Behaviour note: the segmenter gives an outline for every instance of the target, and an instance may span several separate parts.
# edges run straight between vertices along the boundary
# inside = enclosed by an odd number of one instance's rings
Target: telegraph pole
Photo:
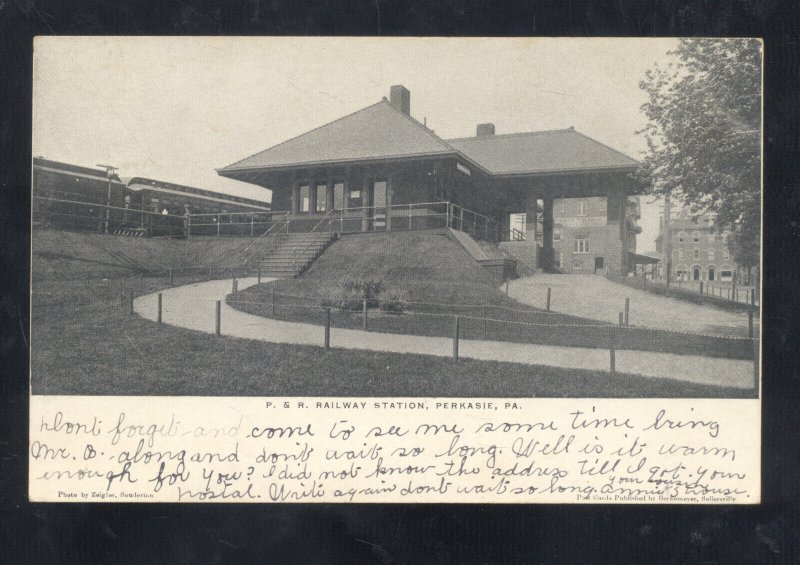
[[[664,227],[663,231],[664,235],[664,248],[666,277],[666,283],[667,289],[669,289],[672,270],[672,239],[670,226],[671,218],[671,205],[670,196],[668,193],[665,197],[664,212]]]
[[[119,168],[112,166],[99,164],[96,166],[106,168],[107,180],[108,178],[107,192],[105,216],[105,225],[104,229],[105,235],[109,233],[110,216],[111,196],[112,179],[116,176],[115,172]]]

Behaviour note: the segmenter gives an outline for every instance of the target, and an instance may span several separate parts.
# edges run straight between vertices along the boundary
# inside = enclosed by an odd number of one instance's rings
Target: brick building
[[[636,221],[640,218],[639,197],[631,196],[625,202],[624,222],[617,221],[620,212],[613,207],[619,205],[619,201],[612,201],[610,210],[608,199],[604,197],[593,197],[577,199],[557,199],[554,204],[554,265],[561,273],[590,274],[618,273],[624,266],[618,263],[623,254],[627,256],[627,270],[632,270],[636,262],[636,235],[642,232]]]
[[[717,227],[711,216],[694,214],[684,208],[675,213],[671,213],[668,221],[660,217],[660,231],[656,241],[656,251],[663,258],[659,266],[659,278],[666,278],[667,267],[664,263],[665,252],[670,253],[671,281],[701,281],[732,282],[737,267],[727,247],[728,232]]]

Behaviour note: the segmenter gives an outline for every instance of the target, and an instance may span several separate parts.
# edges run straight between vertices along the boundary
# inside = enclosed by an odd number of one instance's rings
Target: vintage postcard
[[[88,502],[395,502],[756,504],[760,501],[762,42],[755,39],[45,37],[34,43],[31,319],[30,500]]]

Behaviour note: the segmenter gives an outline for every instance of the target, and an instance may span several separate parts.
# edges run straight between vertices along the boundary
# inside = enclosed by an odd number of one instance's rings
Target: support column
[[[620,191],[618,194],[620,215],[619,219],[620,227],[620,233],[621,253],[620,262],[621,268],[620,277],[626,277],[628,269],[627,262],[627,239],[628,235],[627,230],[627,198],[624,191]]]
[[[543,198],[543,228],[542,267],[544,271],[553,272],[553,259],[554,255],[553,244],[554,212],[553,208],[554,204],[554,199],[550,197]]]
[[[528,198],[526,206],[526,222],[525,226],[526,240],[526,246],[529,250],[531,262],[538,269],[542,269],[541,261],[541,257],[539,256],[537,239],[538,225],[537,219],[538,211],[538,195],[535,193]]]
[[[385,212],[386,216],[386,230],[389,231],[391,230],[391,211],[393,188],[393,182],[394,174],[390,172],[387,176],[386,197],[386,208]]]
[[[370,230],[370,218],[373,212],[369,208],[371,205],[369,196],[371,179],[365,174],[362,179],[362,204],[363,208],[362,217],[362,231],[366,232]]]
[[[309,210],[308,214],[311,215],[316,214],[316,202],[317,194],[316,179],[312,171],[309,176]],[[312,224],[304,228],[301,228],[301,231],[310,230],[312,226]]]

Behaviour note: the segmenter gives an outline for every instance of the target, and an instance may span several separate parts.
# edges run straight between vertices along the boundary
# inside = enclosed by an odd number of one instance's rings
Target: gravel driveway
[[[630,324],[668,330],[742,337],[748,336],[748,319],[746,313],[737,313],[711,307],[698,305],[672,298],[664,297],[628,287],[611,281],[601,276],[589,275],[538,274],[511,281],[509,287],[509,295],[520,302],[545,309],[547,288],[551,288],[551,311],[589,318],[594,320],[617,323],[619,312],[624,311],[625,298],[630,297]]]

